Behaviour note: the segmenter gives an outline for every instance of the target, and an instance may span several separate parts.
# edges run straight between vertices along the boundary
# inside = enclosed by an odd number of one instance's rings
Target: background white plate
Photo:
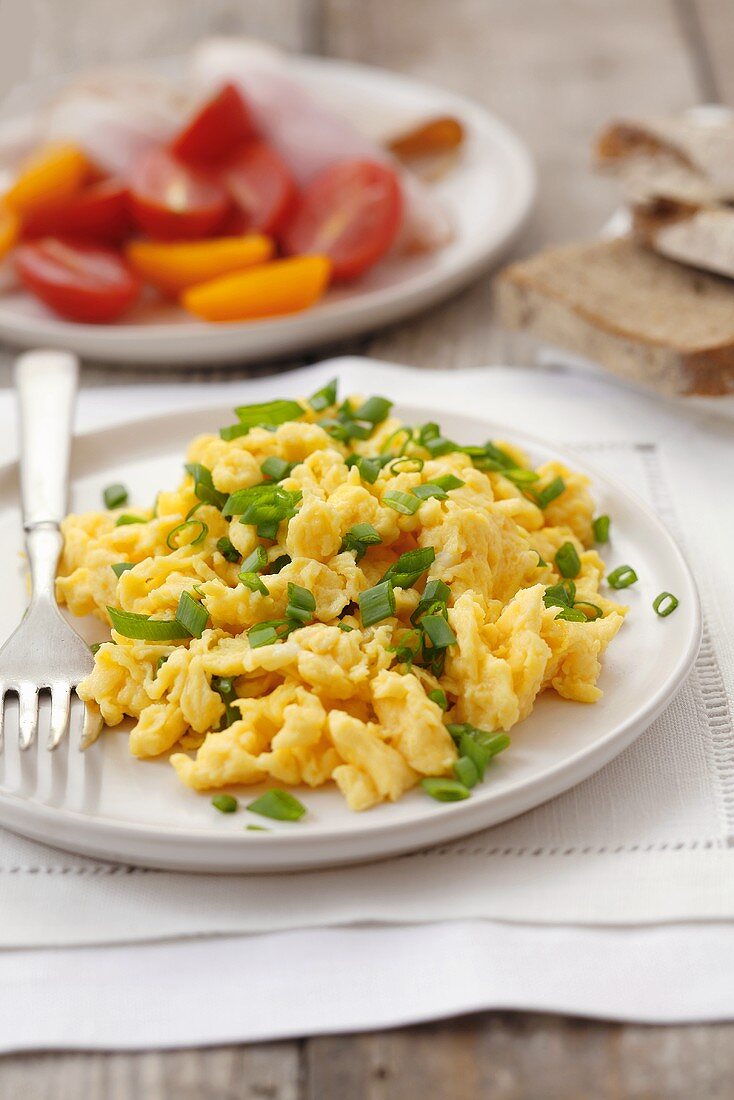
[[[466,99],[385,71],[333,60],[293,57],[294,74],[314,96],[329,103],[345,103],[350,116],[411,118],[450,113],[463,121],[468,139],[455,166],[432,188],[446,206],[455,226],[455,239],[443,249],[421,257],[386,259],[353,286],[330,290],[322,304],[299,315],[253,322],[216,325],[196,321],[174,305],[140,304],[125,321],[114,325],[85,325],[59,320],[23,291],[0,296],[0,339],[19,346],[54,346],[102,361],[183,366],[238,362],[294,352],[377,328],[424,308],[453,293],[499,259],[520,228],[530,210],[535,192],[535,173],[528,150],[498,118]],[[0,127],[0,144],[22,140],[23,123],[15,119]]]
[[[531,716],[514,732],[512,746],[489,768],[486,780],[465,802],[441,805],[415,789],[396,804],[382,805],[360,815],[350,812],[335,788],[299,792],[309,811],[299,824],[272,823],[272,833],[245,832],[247,823],[271,824],[244,811],[224,817],[210,806],[210,794],[199,795],[182,786],[166,760],[140,762],[129,755],[124,731],[108,731],[85,755],[66,745],[56,755],[34,749],[23,755],[18,751],[11,715],[4,753],[0,755],[0,823],[24,835],[84,854],[150,866],[201,871],[264,871],[314,867],[386,856],[454,838],[526,811],[592,774],[634,740],[668,702],[692,665],[700,640],[700,612],[694,582],[676,544],[647,506],[575,456],[564,456],[539,441],[513,432],[510,437],[526,448],[537,462],[557,456],[591,475],[599,509],[612,515],[614,536],[607,558],[615,564],[633,562],[641,581],[621,595],[631,606],[630,617],[605,657],[602,676],[603,700],[590,707],[543,694]],[[103,486],[122,480],[131,490],[131,503],[149,504],[158,488],[177,484],[187,441],[204,430],[214,430],[231,419],[231,409],[221,408],[155,418],[78,437],[74,446],[72,509],[99,509]],[[0,644],[18,621],[26,600],[15,464],[0,468],[0,574],[4,579],[0,613]],[[446,413],[439,418],[446,434],[470,444],[509,436],[500,424]],[[663,587],[677,593],[681,605],[671,617],[661,620],[652,612],[651,600]],[[74,620],[89,641],[103,639],[107,633],[96,620]],[[396,411],[409,423],[437,418],[434,411],[403,406]],[[253,797],[258,788],[242,788],[237,793]]]

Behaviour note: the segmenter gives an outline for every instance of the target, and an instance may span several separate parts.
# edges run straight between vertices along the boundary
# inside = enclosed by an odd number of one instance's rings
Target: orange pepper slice
[[[0,205],[0,259],[6,255],[14,245],[19,235],[20,227],[20,220],[14,212],[7,208]]]
[[[207,321],[222,322],[243,320],[291,313],[305,309],[316,303],[323,294],[328,283],[331,267],[328,257],[320,255],[305,255],[271,262],[249,270],[230,275],[190,288],[183,293],[181,301],[186,309]]]
[[[226,237],[193,242],[165,243],[144,240],[130,242],[125,250],[128,261],[142,278],[167,293],[176,294],[185,289],[269,260],[273,253],[273,243],[270,238],[255,233],[244,236]]]
[[[63,201],[79,191],[93,170],[81,150],[72,145],[65,144],[46,147],[27,161],[21,168],[19,175],[3,197],[4,203],[16,213],[21,214],[45,205]]]

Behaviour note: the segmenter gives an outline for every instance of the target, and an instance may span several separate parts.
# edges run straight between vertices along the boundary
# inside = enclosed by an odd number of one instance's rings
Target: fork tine
[[[0,753],[3,749],[4,745],[4,732],[5,710],[5,697],[8,689],[6,683],[0,683]]]
[[[70,710],[70,686],[57,684],[51,687],[51,716],[49,736],[47,746],[49,750],[55,749],[64,737],[68,729]]]
[[[38,695],[37,690],[33,685],[26,683],[20,685],[18,690],[19,704],[19,745],[22,750],[28,749],[36,738],[38,726]]]
[[[92,710],[86,702],[83,706],[84,710],[83,729],[80,744],[80,749],[84,750],[90,746],[99,736],[102,730],[104,724],[100,714]]]

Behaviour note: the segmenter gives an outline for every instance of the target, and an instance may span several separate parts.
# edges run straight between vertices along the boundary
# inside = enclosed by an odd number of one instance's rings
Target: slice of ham
[[[271,46],[244,38],[216,38],[203,41],[193,52],[191,68],[194,87],[202,96],[212,94],[228,81],[234,83],[246,99],[264,136],[273,144],[287,163],[299,183],[305,183],[330,164],[345,159],[366,159],[391,164],[400,179],[405,205],[404,224],[394,249],[405,252],[433,250],[447,243],[453,235],[450,220],[443,207],[419,179],[403,167],[388,153],[352,126],[350,122],[314,100],[290,73],[288,57]]]

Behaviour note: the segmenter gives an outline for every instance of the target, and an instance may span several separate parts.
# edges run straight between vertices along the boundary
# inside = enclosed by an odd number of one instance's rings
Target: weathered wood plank
[[[686,0],[692,10],[687,14],[689,23],[697,29],[699,36],[699,52],[705,65],[711,74],[708,87],[702,90],[702,100],[718,101],[734,107],[734,73],[731,62],[734,39],[734,7],[729,0]]]

